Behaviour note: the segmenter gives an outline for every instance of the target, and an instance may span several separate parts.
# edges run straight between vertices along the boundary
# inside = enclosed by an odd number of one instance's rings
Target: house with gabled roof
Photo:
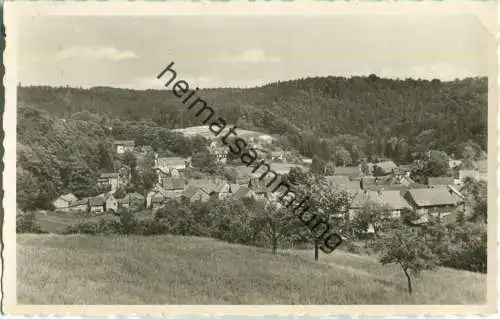
[[[189,181],[188,185],[195,186],[199,188],[209,196],[214,199],[218,199],[220,194],[229,192],[230,185],[225,181],[220,179],[212,178],[213,179],[207,178],[202,179],[194,179]]]
[[[436,188],[430,188],[412,189],[408,190],[404,196],[407,201],[418,214],[422,216],[435,215],[439,216],[441,214],[454,211],[464,202],[454,195],[452,190],[447,187],[438,187]]]
[[[244,198],[252,198],[256,199],[256,195],[255,193],[250,187],[246,186],[243,186],[238,189],[238,190],[233,196],[232,198],[236,200]]]
[[[377,175],[387,175],[394,172],[399,167],[392,161],[383,161],[381,162],[375,163],[373,166],[373,173]]]
[[[391,215],[395,218],[401,217],[401,212],[405,209],[411,209],[410,205],[404,198],[399,190],[380,190],[376,191],[368,190],[364,190],[357,193],[353,199],[350,206],[350,216],[353,216],[362,209],[366,205],[371,203],[387,207],[391,209]]]
[[[182,201],[187,202],[192,202],[200,200],[200,201],[204,202],[209,200],[210,199],[210,195],[200,187],[192,185],[190,185],[182,192],[180,196]]]
[[[131,152],[133,152],[135,147],[135,141],[133,140],[116,140],[114,143],[114,145],[116,153],[121,154],[123,154],[128,151]]]
[[[132,193],[126,194],[126,196],[117,200],[118,202],[118,206],[124,208],[144,208],[145,206],[145,197],[140,194],[136,192]]]
[[[163,168],[169,170],[174,169],[178,171],[182,171],[183,170],[187,167],[189,166],[189,160],[185,158],[179,157],[157,157],[155,160],[155,167],[159,168]]]
[[[170,199],[174,199],[178,197],[179,197],[181,192],[178,190],[166,190],[161,187],[161,186],[157,185],[150,191],[149,191],[146,197],[146,207],[149,208],[151,207],[151,201],[153,196],[157,196],[157,199],[159,198],[158,196],[161,196],[165,200]]]
[[[89,203],[89,198],[82,198],[82,199],[75,201],[70,204],[69,209],[72,212],[88,212],[90,208]]]
[[[89,200],[89,205],[90,213],[97,214],[106,212],[105,211],[105,204],[106,202],[104,196],[96,196],[94,197],[90,197]]]
[[[185,187],[185,182],[183,178],[179,177],[163,177],[161,181],[161,185],[164,190],[171,191],[175,191],[180,194],[184,189]]]
[[[62,195],[55,199],[52,203],[56,211],[57,210],[67,212],[70,210],[69,208],[72,203],[77,201],[78,199],[76,196],[71,193],[67,193],[67,194]]]

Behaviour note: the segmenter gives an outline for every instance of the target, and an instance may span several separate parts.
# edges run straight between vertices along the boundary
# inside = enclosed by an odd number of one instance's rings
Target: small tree
[[[391,218],[390,214],[391,210],[390,207],[373,202],[366,202],[361,209],[354,217],[351,224],[354,230],[357,234],[359,236],[367,233],[371,226],[373,233],[376,238],[379,234],[381,232],[388,229],[390,224]]]
[[[297,229],[302,226],[297,218],[284,208],[279,208],[274,204],[269,204],[264,210],[262,214],[256,217],[255,223],[258,228],[260,233],[264,234],[266,240],[270,242],[272,248],[273,254],[277,254],[277,249],[280,244],[288,239],[292,239],[297,233]]]
[[[297,185],[296,192],[297,198],[307,199],[306,204],[302,209],[298,209],[294,215],[299,217],[307,226],[304,226],[304,237],[310,240],[314,243],[315,251],[315,260],[319,259],[319,249],[325,249],[321,245],[324,241],[327,235],[335,231],[341,231],[345,229],[347,225],[347,215],[351,197],[347,192],[339,189],[333,188],[328,184],[323,176],[311,174],[301,177],[301,184]]]
[[[414,228],[401,224],[399,227],[391,231],[386,235],[381,238],[377,245],[379,250],[382,254],[380,260],[383,265],[395,263],[400,265],[407,279],[408,289],[409,293],[412,294],[412,284],[411,273],[415,278],[424,270],[432,270],[437,264],[439,260],[438,256],[434,254],[424,239],[425,235],[420,228]]]

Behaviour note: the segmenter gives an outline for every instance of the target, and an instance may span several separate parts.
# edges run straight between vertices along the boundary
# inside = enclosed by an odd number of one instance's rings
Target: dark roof
[[[370,203],[374,203],[382,205],[387,205],[394,209],[399,210],[405,208],[410,208],[410,206],[407,202],[401,195],[400,191],[396,190],[387,190],[382,191],[360,191],[354,198],[351,204],[351,208],[362,208],[365,204]]]
[[[102,196],[95,196],[97,197],[93,197],[89,198],[89,202],[91,206],[101,206],[105,204],[105,198]]]
[[[128,203],[129,201],[133,201],[135,202],[140,201],[144,201],[144,196],[136,192],[132,193],[127,194],[124,198],[118,199],[118,202],[123,203]],[[155,196],[154,194],[153,197]]]
[[[353,166],[349,167],[335,167],[334,170],[334,175],[341,175],[345,176],[356,177],[360,175],[360,170],[358,166]]]
[[[438,206],[453,205],[457,204],[457,200],[450,192],[449,188],[427,188],[423,189],[410,189],[407,194],[410,196],[418,207],[425,207]]]
[[[190,198],[196,194],[200,189],[199,187],[193,185],[189,185],[182,193],[181,196],[182,196]]]
[[[454,178],[452,177],[428,177],[427,182],[428,185],[453,185],[454,183]]]
[[[162,185],[165,190],[179,190],[184,189],[185,184],[183,179],[179,177],[168,177],[166,178],[162,178]]]
[[[118,140],[113,143],[116,145],[133,146],[135,146],[135,141],[133,140]]]
[[[238,199],[245,197],[247,197],[252,190],[248,187],[247,186],[243,186],[238,189],[238,190],[233,196],[233,198]]]
[[[358,180],[350,180],[349,177],[345,176],[328,176],[327,178],[326,176],[327,183],[332,187],[334,187],[345,191],[351,195],[355,195],[360,189],[360,181]]]
[[[87,205],[89,202],[89,198],[83,198],[81,199],[76,201],[70,204],[70,207],[85,205]]]
[[[190,186],[195,186],[199,188],[205,192],[205,193],[210,194],[213,192],[221,192],[224,187],[226,183],[222,180],[216,179],[199,179],[197,180],[190,180],[189,182]]]
[[[391,172],[398,167],[393,161],[385,161],[374,164],[374,166],[380,167],[379,168],[383,171],[387,173],[389,173]]]
[[[101,173],[100,178],[116,178],[118,177],[118,173]]]

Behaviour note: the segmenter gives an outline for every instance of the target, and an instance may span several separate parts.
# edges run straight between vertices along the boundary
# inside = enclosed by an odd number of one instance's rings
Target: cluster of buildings
[[[86,197],[79,199],[71,193],[62,195],[53,201],[53,205],[57,211],[80,213],[88,212],[92,214],[109,213],[117,212],[118,208],[121,207],[127,208],[133,206],[140,208],[144,206],[145,197],[140,194],[136,193],[127,194],[124,198],[118,199],[115,198],[112,192],[111,192],[92,197]]]
[[[349,218],[371,202],[390,208],[393,217],[398,218],[405,209],[415,210],[422,217],[420,222],[425,222],[429,216],[436,215],[453,220],[460,209],[467,213],[471,208],[467,206],[464,195],[460,191],[460,185],[467,176],[476,179],[487,179],[486,161],[474,162],[474,169],[461,169],[461,160],[450,160],[449,164],[452,169],[459,170],[458,179],[451,177],[428,178],[425,184],[416,183],[410,176],[411,165],[398,165],[389,160],[350,167],[336,167],[333,176],[325,176],[331,186],[348,192],[352,198],[349,213]],[[156,186],[146,194],[131,193],[120,199],[113,197],[117,188],[128,182],[127,177],[117,173],[102,173],[97,182],[101,186],[110,186],[110,192],[94,197],[78,199],[72,194],[61,195],[53,203],[57,210],[70,212],[86,211],[97,214],[107,212],[115,212],[119,207],[128,208],[150,208],[153,212],[173,201],[178,202],[207,201],[211,199],[239,198],[252,198],[259,201],[270,202],[278,202],[278,198],[258,180],[259,175],[254,173],[251,167],[227,165],[224,170],[235,178],[230,181],[215,177],[199,179],[186,179],[184,171],[191,166],[191,158],[171,157],[160,157],[156,154],[154,165],[157,176]],[[306,170],[312,160],[304,159],[302,164],[287,162],[288,153],[279,150],[271,151],[262,146],[260,156],[272,162],[272,169],[279,174],[287,174],[293,166]],[[207,148],[219,161],[226,164],[228,147],[213,139]],[[115,151],[119,154],[136,150],[134,141],[115,141]],[[273,140],[248,134],[255,145],[268,144]]]
[[[403,210],[408,209],[415,211],[421,218],[416,223],[424,223],[432,216],[438,216],[443,220],[452,221],[456,220],[457,212],[462,211],[467,215],[472,209],[470,202],[466,200],[467,194],[463,194],[460,189],[465,177],[472,177],[478,180],[487,180],[487,175],[485,161],[474,163],[477,169],[473,170],[474,174],[463,174],[464,170],[459,170],[461,176],[457,179],[453,177],[427,177],[425,184],[416,183],[410,176],[411,165],[397,166],[393,161],[385,161],[375,164],[369,163],[368,174],[362,172],[361,166],[337,168],[334,176],[326,176],[328,182],[333,186],[346,191],[354,198],[350,206],[349,217],[353,216],[369,203],[375,203],[389,208],[393,217],[400,217]],[[450,168],[459,168],[461,163],[457,161],[450,163]],[[372,176],[373,171],[381,172],[383,176]]]

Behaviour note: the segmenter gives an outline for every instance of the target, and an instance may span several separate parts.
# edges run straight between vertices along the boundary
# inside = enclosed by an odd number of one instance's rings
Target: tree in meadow
[[[394,263],[400,266],[407,279],[408,290],[411,295],[413,291],[412,278],[418,277],[423,270],[431,270],[435,268],[439,261],[439,256],[435,254],[426,241],[422,239],[426,236],[422,229],[415,227],[411,227],[401,224],[400,226],[383,235],[379,240],[377,244],[378,250],[381,254],[380,261],[383,265]]]
[[[292,240],[298,236],[297,231],[303,226],[296,217],[283,207],[279,207],[275,204],[271,203],[266,206],[264,210],[257,216],[254,224],[258,227],[258,232],[263,235],[266,240],[271,245],[273,254],[276,254],[278,248],[283,242]]]
[[[302,233],[304,238],[313,242],[315,253],[315,260],[319,260],[319,250],[326,252],[331,252],[330,248],[325,246],[325,238],[335,238],[339,241],[341,233],[345,233],[348,223],[348,212],[351,196],[345,191],[330,186],[322,175],[307,174],[301,184],[297,185],[294,190],[298,199],[302,201],[303,205],[300,209],[293,205],[289,207],[300,220],[305,224]],[[337,247],[339,243],[337,241],[333,247]]]

